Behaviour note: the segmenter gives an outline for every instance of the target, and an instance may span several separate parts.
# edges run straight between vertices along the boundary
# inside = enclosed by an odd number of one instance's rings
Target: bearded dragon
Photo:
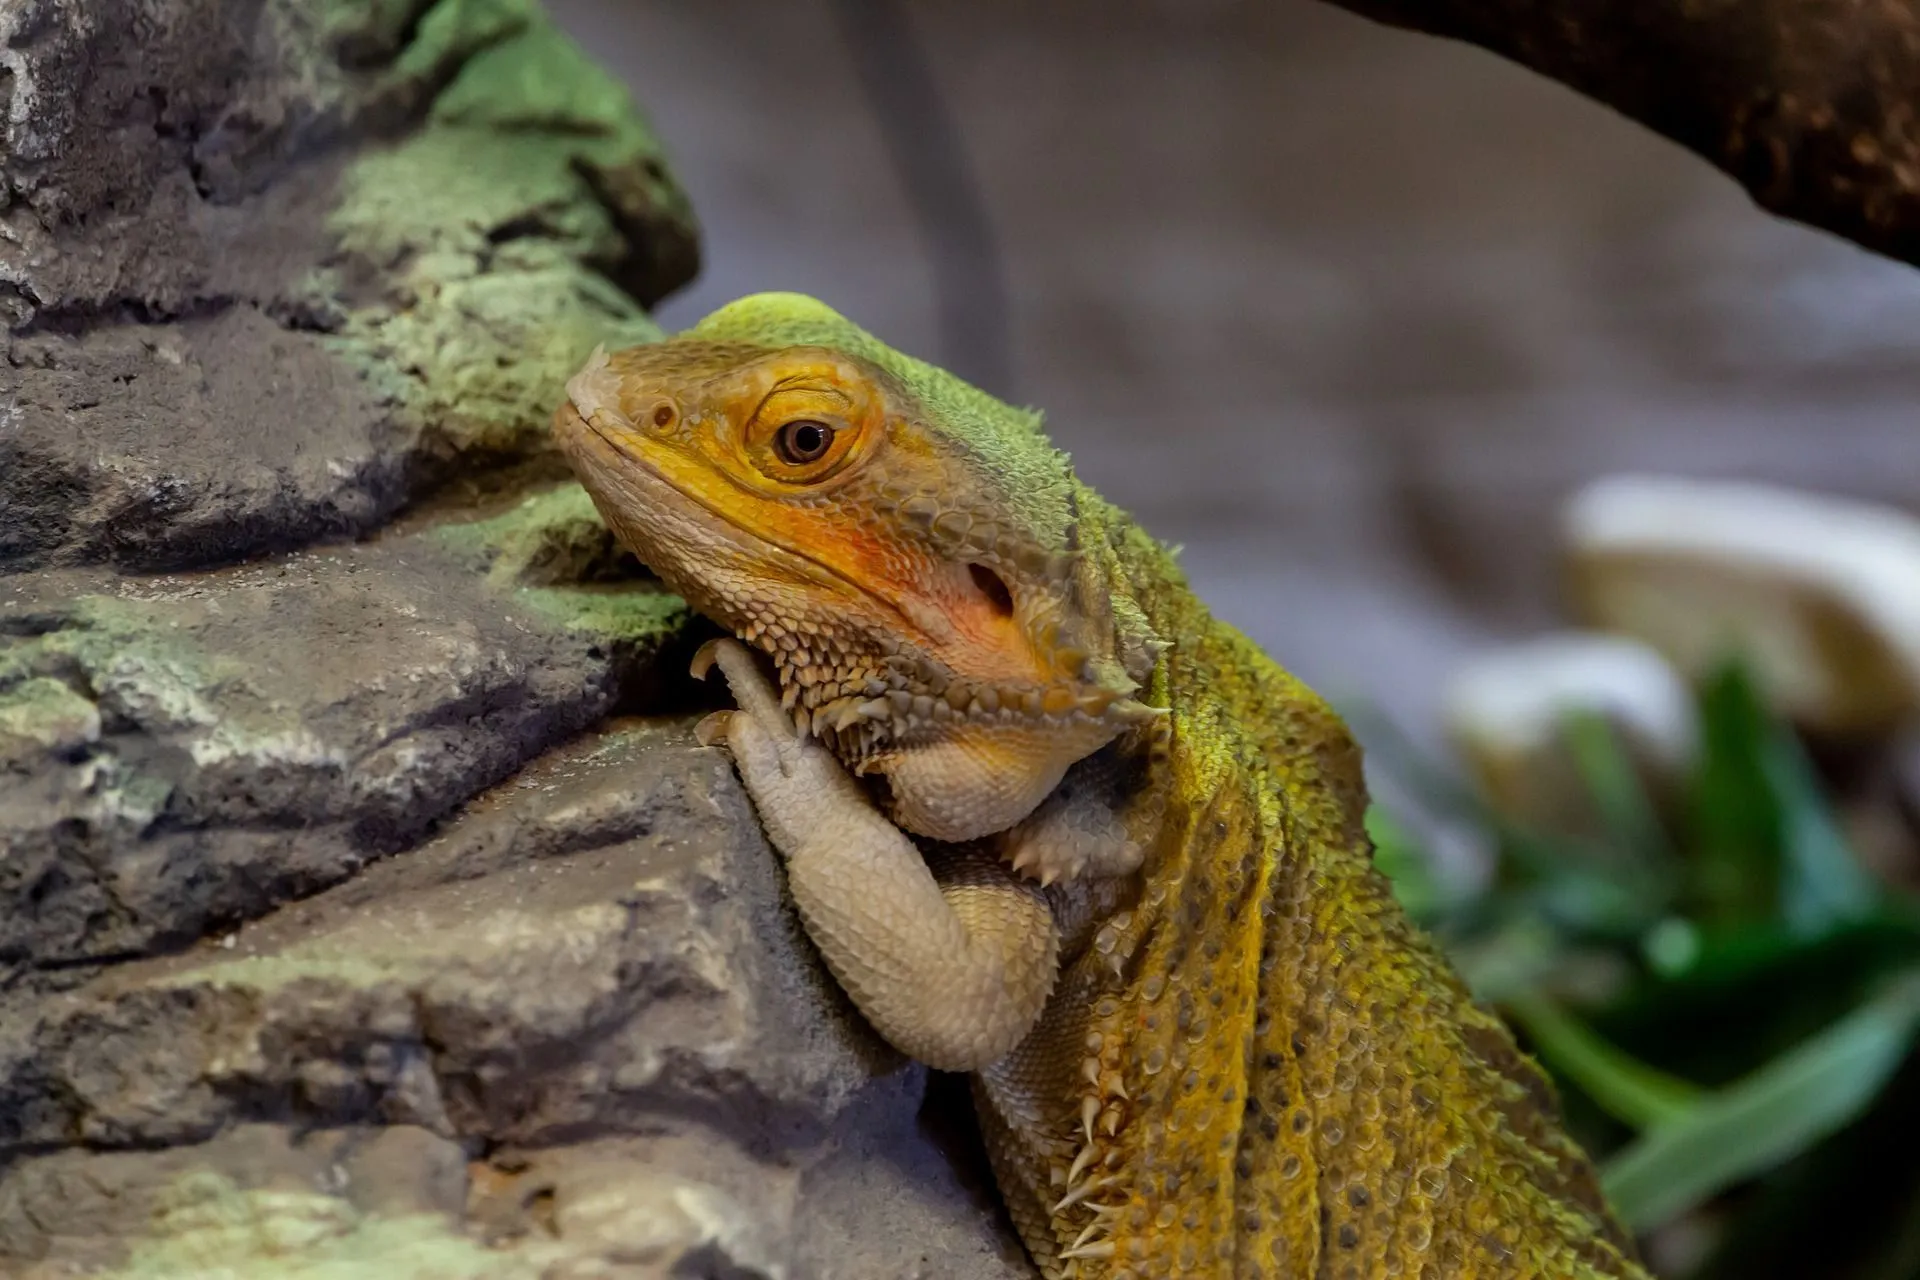
[[[786,871],[805,928],[860,1012],[898,1049],[936,1068],[968,1072],[993,1171],[1019,1235],[1045,1278],[1644,1277],[1585,1156],[1563,1131],[1548,1082],[1405,917],[1371,861],[1359,751],[1329,707],[1194,597],[1169,551],[1079,481],[1038,418],[878,341],[821,303],[795,294],[762,294],[730,304],[671,340],[590,358],[553,418],[557,440],[614,533],[696,608],[738,636],[705,647],[694,673],[719,665],[739,707],[702,722],[701,741],[728,749]]]

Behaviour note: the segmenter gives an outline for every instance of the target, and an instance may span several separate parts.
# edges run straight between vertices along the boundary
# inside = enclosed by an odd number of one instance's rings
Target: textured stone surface
[[[611,707],[638,648],[653,648],[685,613],[677,599],[648,589],[592,594],[577,623],[556,620],[558,587],[535,588],[547,614],[495,589],[430,537],[306,552],[212,573],[126,580],[73,571],[0,579],[0,656],[0,712],[10,756],[28,768],[0,775],[0,823],[9,848],[0,878],[0,963],[60,964],[174,944],[340,878],[372,858],[411,843],[465,798]]]
[[[0,14],[0,803],[0,1277],[573,1278],[1015,1277],[1025,1273],[970,1139],[964,1091],[936,1085],[877,1041],[821,972],[783,900],[779,870],[723,755],[694,745],[687,710],[711,694],[684,674],[700,627],[612,538],[550,451],[545,423],[565,379],[595,343],[640,342],[656,332],[642,308],[692,274],[696,239],[685,203],[628,97],[524,0],[19,0]]]
[[[12,111],[0,163],[0,290],[10,376],[0,410],[0,566],[100,562],[149,570],[203,564],[374,528],[415,495],[457,474],[543,454],[553,387],[597,341],[640,341],[653,331],[640,306],[685,281],[697,264],[691,216],[628,97],[524,0],[442,0],[429,4],[212,0],[23,0],[0,16],[9,40]]]
[[[661,1265],[635,1274],[1020,1276],[1018,1257],[997,1249],[998,1211],[983,1183],[967,1184],[919,1122],[923,1078],[852,1019],[780,901],[776,865],[722,754],[693,745],[689,720],[622,719],[581,737],[490,792],[424,846],[197,948],[107,968],[81,986],[11,1010],[0,1035],[0,1146],[29,1154],[0,1177],[0,1264],[124,1266],[127,1274],[161,1274],[184,1257],[266,1271],[265,1238],[310,1232],[293,1255],[314,1272],[403,1248],[442,1257],[456,1275],[542,1275],[559,1265]],[[249,1224],[214,1238],[209,1222]]]

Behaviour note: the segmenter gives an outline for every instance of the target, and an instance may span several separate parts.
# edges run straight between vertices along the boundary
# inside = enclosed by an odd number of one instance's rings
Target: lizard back
[[[1079,930],[1054,1002],[1030,1044],[982,1079],[978,1095],[991,1150],[1023,1234],[1049,1276],[1136,1280],[1173,1275],[1374,1280],[1385,1277],[1642,1277],[1629,1235],[1611,1218],[1590,1161],[1562,1129],[1551,1085],[1408,919],[1371,861],[1359,750],[1332,709],[1194,598],[1168,553],[1089,493],[1083,527],[1101,528],[1123,586],[1171,644],[1150,696],[1173,712],[1164,763],[1166,802],[1135,890],[1120,907],[1121,930]],[[1052,1116],[1042,1141],[1000,1115]],[[1089,1192],[1060,1211],[1055,1206],[1082,1185]],[[1078,898],[1071,889],[1059,896],[1071,918]]]

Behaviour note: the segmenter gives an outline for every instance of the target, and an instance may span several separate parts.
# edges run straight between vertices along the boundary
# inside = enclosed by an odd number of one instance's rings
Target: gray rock
[[[6,327],[0,377],[0,1276],[17,1277],[723,1277],[739,1280],[1029,1274],[988,1185],[961,1091],[936,1087],[871,1035],[817,964],[782,896],[779,869],[723,756],[693,744],[687,708],[715,694],[684,675],[699,626],[611,537],[551,450],[546,424],[564,381],[596,343],[627,345],[657,333],[642,308],[692,275],[697,243],[687,207],[628,98],[524,0],[20,0],[0,8],[0,317]]]
[[[0,1050],[0,1108],[15,1150],[84,1146],[20,1160],[0,1180],[0,1265],[109,1264],[139,1276],[186,1255],[265,1275],[271,1264],[259,1241],[296,1229],[316,1237],[293,1253],[305,1268],[376,1247],[444,1251],[459,1275],[603,1274],[594,1267],[633,1266],[641,1276],[1022,1276],[983,1186],[967,1184],[920,1124],[922,1073],[879,1044],[852,1016],[781,902],[776,863],[722,754],[693,745],[689,720],[626,719],[579,738],[487,795],[426,845],[199,948],[113,967],[78,989],[40,999],[31,1028]],[[90,1187],[82,1211],[54,1211],[73,1181]],[[250,1224],[212,1240],[208,1222]]]
[[[544,429],[557,386],[597,341],[639,342],[655,332],[640,308],[690,278],[698,261],[692,220],[651,136],[621,89],[556,32],[530,0],[441,0],[428,4],[212,0],[22,0],[0,12],[0,34],[15,51],[0,168],[0,298],[9,378],[0,399],[0,568],[99,562],[151,571],[201,565],[375,529],[408,501],[456,476],[550,455]]]
[[[291,1218],[302,1210],[313,1216],[351,1219],[363,1215],[400,1219],[435,1218],[442,1235],[465,1214],[468,1182],[467,1155],[458,1144],[416,1127],[319,1131],[303,1136],[282,1125],[242,1124],[203,1144],[150,1151],[60,1151],[19,1162],[0,1185],[0,1255],[13,1275],[57,1274],[118,1268],[136,1249],[164,1256],[166,1242],[193,1234],[199,1211],[225,1202],[233,1210],[251,1196],[254,1209]]]
[[[26,766],[0,773],[0,964],[50,967],[175,945],[336,881],[372,859],[409,845],[467,798],[610,709],[686,615],[683,604],[646,581],[613,588],[526,586],[483,573],[479,555],[492,535],[537,541],[538,522],[555,501],[537,499],[527,508],[483,524],[310,552],[209,573],[128,579],[79,570],[0,578],[0,753]]]

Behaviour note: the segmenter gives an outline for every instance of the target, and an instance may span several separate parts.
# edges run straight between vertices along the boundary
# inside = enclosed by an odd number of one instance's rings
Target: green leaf
[[[1712,1090],[1729,1085],[1843,1019],[1893,978],[1920,963],[1920,934],[1906,914],[1889,910],[1890,903],[1872,915],[1814,936],[1797,936],[1778,920],[1717,932],[1695,930],[1676,920],[1664,929],[1670,958],[1686,961],[1666,970],[1644,959],[1639,981],[1602,1008],[1579,1000],[1573,1004],[1621,1048]],[[1645,956],[1652,939],[1642,939],[1641,954]]]
[[[1700,931],[1691,920],[1676,916],[1669,916],[1658,923],[1643,936],[1640,951],[1656,979],[1670,979],[1687,973],[1699,960],[1702,950]]]
[[[1343,713],[1368,745],[1369,754],[1383,765],[1423,810],[1438,817],[1471,825],[1494,839],[1502,883],[1535,896],[1536,904],[1571,933],[1622,939],[1636,938],[1667,912],[1672,891],[1671,879],[1650,876],[1643,867],[1628,865],[1592,842],[1531,831],[1503,818],[1464,780],[1429,760],[1391,719],[1364,705],[1354,705]]]
[[[1529,896],[1545,917],[1571,935],[1626,944],[1638,939],[1659,920],[1665,899],[1656,886],[1644,881],[1602,873],[1568,860],[1541,876]]]
[[[1730,926],[1768,918],[1776,907],[1781,840],[1780,816],[1762,760],[1771,727],[1758,693],[1742,666],[1731,662],[1705,681],[1700,692],[1701,760],[1694,776],[1689,808],[1689,840],[1694,897],[1698,900],[1698,914],[1707,926]]]
[[[1764,748],[1760,763],[1777,805],[1781,851],[1780,914],[1789,928],[1802,937],[1820,934],[1835,926],[1871,914],[1880,898],[1880,886],[1860,865],[1832,813],[1803,750],[1791,736],[1777,728]]]
[[[1364,815],[1365,827],[1373,845],[1375,866],[1389,879],[1397,899],[1412,918],[1423,923],[1432,922],[1444,914],[1452,896],[1435,873],[1430,857],[1420,846],[1409,830],[1379,804],[1369,804]]]
[[[1597,810],[1609,840],[1626,857],[1647,869],[1665,864],[1671,853],[1652,798],[1648,795],[1633,760],[1606,717],[1590,711],[1578,711],[1566,716],[1562,729],[1564,740]]]
[[[1707,1095],[1678,1117],[1652,1126],[1608,1162],[1602,1174],[1606,1191],[1623,1220],[1635,1231],[1648,1231],[1716,1194],[1798,1155],[1864,1113],[1908,1053],[1920,1022],[1920,969],[1910,969],[1881,994],[1830,1027],[1736,1083]]]
[[[1737,928],[1706,931],[1694,926],[1686,966],[1661,976],[1657,989],[1675,997],[1694,992],[1700,1001],[1723,1004],[1737,988],[1749,986],[1776,987],[1797,973],[1812,976],[1822,987],[1844,990],[1856,976],[1879,982],[1913,965],[1920,956],[1920,915],[1907,904],[1890,898],[1860,917],[1846,920],[1816,934],[1802,934],[1775,919]],[[1851,1004],[1860,990],[1855,986],[1845,1002]]]
[[[1560,936],[1537,912],[1505,912],[1473,938],[1460,940],[1449,948],[1449,957],[1478,999],[1500,1004],[1547,981],[1566,964],[1566,948]]]
[[[1692,826],[1698,895],[1706,924],[1725,926],[1776,918],[1798,936],[1812,936],[1871,912],[1881,895],[1878,884],[1860,865],[1838,825],[1811,766],[1796,738],[1765,709],[1755,685],[1738,663],[1730,663],[1708,682],[1701,696],[1703,754],[1693,797]]]
[[[1535,991],[1511,995],[1504,1007],[1526,1031],[1536,1051],[1554,1073],[1575,1085],[1611,1116],[1638,1130],[1682,1120],[1705,1095],[1697,1086],[1653,1068],[1618,1049],[1561,1006]]]

